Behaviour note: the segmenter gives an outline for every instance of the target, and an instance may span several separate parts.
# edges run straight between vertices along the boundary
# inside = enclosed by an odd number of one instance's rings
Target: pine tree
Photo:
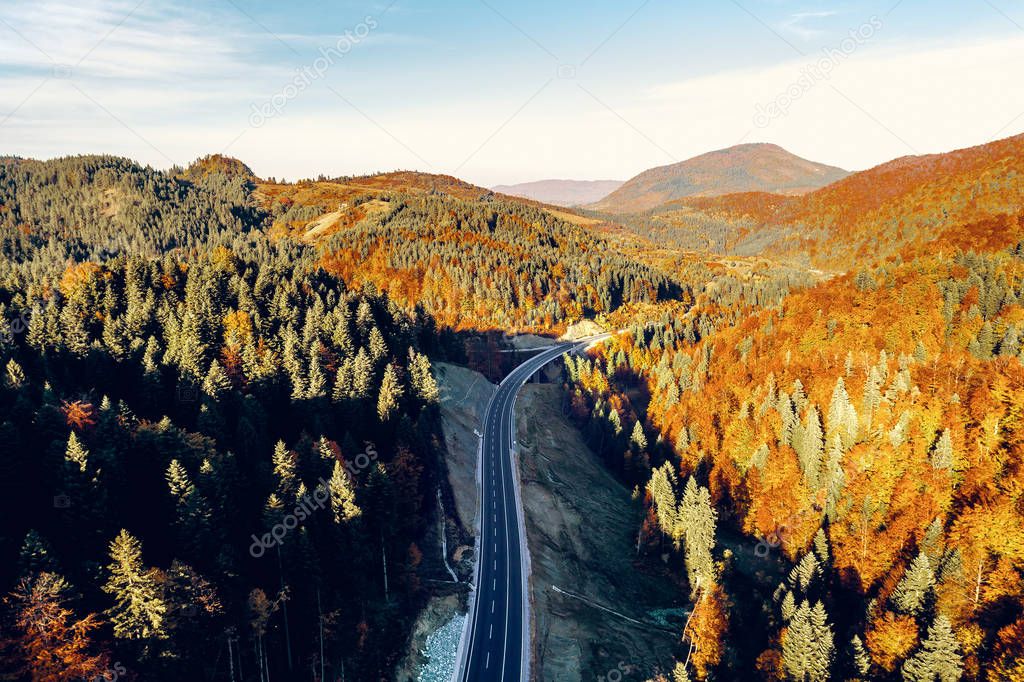
[[[182,503],[193,490],[193,485],[187,472],[176,458],[170,462],[165,477],[172,494],[178,503]]]
[[[781,614],[784,622],[788,622],[792,620],[796,612],[797,607],[794,595],[792,591],[787,590],[781,604]]]
[[[56,573],[59,568],[50,546],[36,530],[30,529],[26,534],[20,550],[18,564],[19,576],[23,578],[31,578],[43,572]]]
[[[327,376],[323,369],[321,357],[321,345],[319,339],[313,341],[308,351],[309,361],[309,366],[307,374],[307,379],[305,383],[306,389],[306,398],[313,400],[326,397],[328,388],[328,381]]]
[[[648,444],[641,422],[638,420],[634,425],[630,440],[631,443],[636,446],[637,450],[640,452],[646,451]]]
[[[850,650],[851,654],[852,666],[857,675],[861,677],[865,677],[869,674],[871,667],[871,659],[869,654],[865,648],[861,639],[858,635],[854,635],[851,641],[851,645]]]
[[[370,390],[373,380],[373,364],[369,355],[364,348],[360,348],[355,357],[352,375],[352,387],[353,397],[360,399],[364,399],[370,396]]]
[[[202,385],[203,392],[213,400],[218,400],[230,391],[232,387],[231,380],[219,362],[215,359],[211,364]]]
[[[389,363],[385,369],[378,397],[377,406],[377,412],[379,419],[383,422],[388,421],[395,413],[399,407],[399,401],[404,391],[401,385],[396,367]]]
[[[680,522],[685,540],[685,561],[692,593],[702,588],[707,588],[717,580],[717,573],[712,555],[712,551],[715,545],[715,537],[717,518],[717,512],[712,506],[708,489],[698,485],[692,476],[686,484],[680,509]]]
[[[362,512],[356,504],[354,486],[348,473],[340,462],[336,461],[333,473],[329,482],[330,501],[335,523],[340,524],[344,523],[360,516]]]
[[[65,455],[65,459],[68,464],[83,473],[87,470],[89,453],[81,443],[74,431],[72,431],[69,437]]]
[[[794,682],[825,682],[830,680],[830,670],[834,652],[834,637],[821,601],[812,606],[805,599],[796,610],[782,637],[783,653],[783,666],[788,678]]]
[[[827,432],[830,439],[834,435],[838,436],[844,450],[849,450],[856,441],[858,426],[858,421],[856,413],[850,401],[843,378],[841,376],[837,381],[830,404],[828,416]]]
[[[813,553],[809,553],[804,555],[798,564],[791,571],[789,577],[790,584],[795,588],[799,588],[802,593],[807,595],[811,586],[814,582],[822,577],[823,573],[821,565]]]
[[[927,604],[927,598],[935,584],[935,577],[929,560],[925,552],[920,552],[906,571],[903,578],[898,584],[892,595],[893,606],[902,613],[914,616],[920,615]]]
[[[663,532],[673,538],[678,548],[681,537],[682,527],[679,523],[678,505],[674,491],[677,479],[671,463],[666,462],[660,467],[652,470],[651,477],[647,484],[647,490],[654,504],[656,517]]]
[[[413,391],[416,396],[426,404],[437,404],[439,397],[439,389],[437,383],[432,374],[430,362],[426,355],[417,352],[410,347],[409,352],[409,369]]]
[[[798,456],[799,462],[809,489],[813,490],[818,489],[824,453],[824,444],[820,418],[817,408],[812,404],[809,409],[806,418],[806,422],[802,427],[799,443],[794,443]]]
[[[286,499],[294,495],[298,481],[297,462],[294,453],[290,452],[283,441],[277,441],[272,458],[273,470],[278,480],[277,491]]]
[[[825,532],[823,528],[819,528],[814,537],[813,544],[815,554],[817,558],[823,565],[827,565],[830,560],[830,555],[828,541]]]
[[[18,390],[25,384],[26,378],[25,374],[21,366],[12,358],[6,363],[4,382],[7,387],[13,390]]]
[[[337,371],[334,384],[331,395],[332,402],[336,403],[340,403],[351,395],[353,391],[353,363],[352,358],[345,358],[340,364]]]
[[[369,347],[370,357],[375,365],[387,356],[388,352],[388,347],[380,330],[375,327],[370,331],[369,338]]]
[[[958,643],[949,621],[945,616],[939,615],[928,629],[927,636],[918,652],[904,663],[901,670],[904,682],[958,682],[961,678],[963,670],[963,663]]]
[[[620,417],[617,409],[613,408],[608,415],[608,420],[612,427],[613,433],[617,436],[622,433],[622,427]]]
[[[123,529],[110,544],[110,554],[109,577],[103,589],[113,597],[115,604],[108,612],[115,636],[124,639],[161,639],[165,637],[164,616],[167,610],[157,581],[151,570],[146,570],[143,564],[141,543]]]

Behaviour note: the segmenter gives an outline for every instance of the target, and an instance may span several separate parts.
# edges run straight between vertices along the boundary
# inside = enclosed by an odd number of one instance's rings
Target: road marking
[[[487,655],[485,665],[485,669],[489,669],[490,652],[488,652]]]
[[[492,601],[492,605],[491,612],[493,615],[495,608],[495,602],[493,598]]]
[[[493,639],[493,623],[491,623],[490,628],[489,635],[489,639]]]

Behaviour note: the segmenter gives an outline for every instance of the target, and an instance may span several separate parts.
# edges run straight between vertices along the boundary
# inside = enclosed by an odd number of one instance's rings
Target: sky
[[[1024,132],[1024,0],[587,0],[394,0],[316,2],[109,0],[0,0],[0,154],[39,158],[88,153],[120,154],[159,168],[186,164],[205,154],[222,153],[244,160],[259,176],[293,179],[407,169],[454,175],[484,186],[552,178],[625,180],[641,171],[740,143],[771,142],[813,160],[858,171],[903,155],[948,151]]]

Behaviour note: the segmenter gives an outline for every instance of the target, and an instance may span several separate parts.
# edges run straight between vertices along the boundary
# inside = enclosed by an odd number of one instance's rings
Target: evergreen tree
[[[865,648],[862,641],[858,635],[854,635],[851,641],[850,651],[852,666],[857,675],[861,677],[865,677],[869,674],[871,667],[871,659],[869,654]]]
[[[401,385],[396,367],[389,363],[385,369],[379,392],[377,404],[377,413],[380,420],[386,423],[395,413],[399,407],[399,401],[403,393],[403,389]]]
[[[783,652],[782,656],[784,669],[788,678],[794,682],[825,682],[831,679],[830,671],[834,653],[834,636],[822,603],[818,602],[812,607],[806,599],[797,608],[782,637]]]
[[[213,400],[218,400],[232,389],[232,384],[230,379],[219,362],[215,359],[211,364],[202,385],[203,392]]]
[[[12,358],[8,360],[5,369],[4,382],[7,387],[13,390],[18,390],[25,384],[26,378],[25,374],[21,366]]]
[[[362,511],[356,504],[354,487],[350,476],[340,462],[335,461],[334,470],[329,482],[330,503],[333,511],[335,524],[341,524],[361,516]]]
[[[963,663],[958,643],[949,621],[945,616],[939,615],[928,629],[927,636],[918,651],[903,664],[901,671],[904,682],[956,682],[961,679],[963,671]]]
[[[430,362],[425,354],[419,353],[410,347],[409,352],[409,370],[413,392],[420,400],[427,404],[436,404],[439,399],[439,389],[437,383],[432,374]]]
[[[164,616],[167,610],[157,581],[152,571],[145,568],[142,562],[142,550],[140,542],[123,529],[110,544],[110,563],[108,567],[109,577],[103,589],[114,598],[114,605],[108,612],[115,637],[133,640],[165,638]]]
[[[53,555],[51,547],[37,531],[30,529],[27,533],[21,547],[18,563],[19,576],[23,578],[31,578],[43,572],[57,573],[59,568],[56,560]]]
[[[81,473],[85,473],[88,465],[89,454],[73,430],[69,437],[65,454],[65,461],[72,467],[79,470]]]
[[[691,589],[694,593],[699,589],[706,589],[717,580],[717,573],[712,554],[715,543],[717,512],[712,506],[708,489],[698,485],[692,476],[686,484],[680,508],[680,522],[685,540],[685,562]]]
[[[631,436],[630,441],[637,449],[640,452],[646,451],[648,444],[641,422],[638,420],[635,424]]]
[[[917,616],[921,614],[927,604],[927,599],[935,584],[935,577],[929,559],[925,553],[921,552],[915,558],[894,591],[892,597],[893,604],[897,610],[908,615]]]

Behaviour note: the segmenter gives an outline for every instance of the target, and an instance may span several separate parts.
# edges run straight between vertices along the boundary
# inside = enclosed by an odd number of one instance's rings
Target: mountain
[[[511,196],[531,199],[545,203],[564,207],[582,206],[599,201],[621,187],[625,183],[614,180],[582,181],[572,180],[543,180],[511,185],[500,185],[493,188],[493,191]]]
[[[903,157],[851,176],[817,191],[798,197],[751,193],[706,198],[690,197],[662,207],[642,233],[649,237],[713,231],[732,232],[729,249],[744,254],[762,254],[777,258],[805,260],[821,268],[842,269],[868,264],[910,249],[917,252],[938,248],[995,250],[1015,243],[1020,237],[1018,224],[1024,202],[1024,134],[975,147],[939,154]]]
[[[646,211],[676,199],[693,196],[714,196],[740,192],[760,191],[790,195],[803,194],[846,177],[849,173],[842,169],[817,163],[800,158],[773,144],[745,144],[704,154],[680,163],[651,169],[640,174],[606,197],[590,206],[594,210],[615,213],[629,213]]]

